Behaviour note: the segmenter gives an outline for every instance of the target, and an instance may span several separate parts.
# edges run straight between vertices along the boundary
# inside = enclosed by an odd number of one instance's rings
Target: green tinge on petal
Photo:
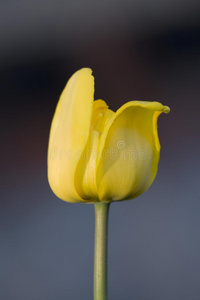
[[[134,198],[148,189],[156,176],[160,153],[160,146],[157,131],[157,121],[158,115],[162,112],[169,112],[170,109],[157,102],[132,101],[127,103],[121,107],[107,124],[100,140],[98,152],[97,182],[99,198],[102,201],[122,200]]]
[[[48,153],[48,177],[49,183],[54,193],[63,200],[70,202],[78,202],[83,200],[78,193],[75,186],[76,182],[75,174],[78,163],[87,143],[90,130],[94,92],[94,80],[91,69],[87,68],[83,68],[75,73],[69,80],[59,100],[51,126]]]

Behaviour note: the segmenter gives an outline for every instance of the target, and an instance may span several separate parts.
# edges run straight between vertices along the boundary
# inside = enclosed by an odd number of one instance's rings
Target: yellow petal
[[[84,199],[88,202],[93,202],[98,201],[98,195],[96,181],[96,163],[98,151],[99,140],[101,136],[103,130],[107,123],[111,118],[114,113],[113,111],[109,110],[107,104],[102,100],[96,100],[93,104],[93,110],[91,124],[90,129],[90,133],[87,144],[81,157],[76,171],[76,188],[79,194]]]
[[[76,190],[76,182],[75,173],[80,158],[85,148],[89,136],[92,113],[94,92],[94,80],[91,69],[87,68],[83,68],[75,73],[69,80],[59,100],[51,126],[48,153],[48,177],[49,183],[54,193],[60,198],[66,201],[73,202],[78,202],[83,200]]]
[[[120,108],[104,128],[99,145],[97,163],[97,187],[100,201],[124,200],[133,198],[146,191],[153,181],[156,175],[160,152],[160,146],[157,131],[157,118],[161,112],[169,112],[169,108],[157,102],[133,101],[127,103]]]

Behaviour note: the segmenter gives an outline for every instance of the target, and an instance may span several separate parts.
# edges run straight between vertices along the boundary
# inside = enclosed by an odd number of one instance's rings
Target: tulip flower
[[[157,172],[160,153],[160,145],[157,130],[157,119],[162,112],[168,113],[170,109],[158,102],[138,101],[129,101],[115,112],[109,109],[106,103],[102,100],[94,100],[94,80],[91,69],[83,68],[75,73],[69,80],[60,97],[51,126],[48,153],[48,179],[53,192],[61,199],[68,202],[82,202],[95,204],[96,225],[95,234],[95,265],[94,288],[94,300],[107,300],[106,283],[106,252],[107,220],[109,203],[115,201],[133,199],[147,190],[153,182]]]
[[[137,101],[131,101],[125,104],[116,112],[111,111],[105,102],[101,100],[94,101],[94,79],[89,68],[83,68],[75,73],[68,82],[62,94],[58,103],[51,127],[48,156],[48,177],[51,188],[56,195],[63,200],[70,202],[110,202],[120,200],[131,199],[139,195],[148,189],[156,176],[160,153],[160,146],[157,131],[157,119],[162,112],[169,113],[169,108],[157,102]]]

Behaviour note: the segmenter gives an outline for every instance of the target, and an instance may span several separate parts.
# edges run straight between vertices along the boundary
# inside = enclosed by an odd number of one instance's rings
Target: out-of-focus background
[[[46,157],[50,125],[59,96],[69,77],[77,70],[83,67],[92,67],[96,82],[95,99],[100,98],[105,100],[114,111],[129,100],[155,100],[169,106],[172,110],[169,115],[161,115],[158,123],[161,146],[161,155],[157,177],[150,189],[143,195],[136,199],[111,205],[109,227],[109,300],[156,300],[200,300],[200,231],[199,163],[200,87],[200,36],[199,1],[191,0],[166,0],[162,1],[150,0],[103,0],[84,1],[78,0],[58,1],[27,1],[0,1],[0,75],[1,121],[0,236],[0,299],[13,300],[37,299],[60,300],[89,300],[93,298],[93,262],[94,210],[92,205],[66,203],[58,199],[49,188],[46,172]]]

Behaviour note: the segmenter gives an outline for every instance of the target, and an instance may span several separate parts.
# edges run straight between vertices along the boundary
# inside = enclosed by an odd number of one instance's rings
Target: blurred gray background
[[[0,1],[0,69],[1,121],[0,236],[0,299],[4,300],[56,300],[93,300],[93,265],[94,209],[92,205],[66,203],[58,199],[51,191],[47,181],[46,168],[46,157],[50,125],[59,96],[69,77],[77,70],[83,67],[92,67],[96,82],[95,98],[104,99],[114,111],[129,100],[155,100],[169,106],[171,110],[170,115],[161,115],[158,123],[161,146],[161,155],[157,177],[150,189],[135,200],[111,204],[109,226],[109,300],[189,300],[200,300],[200,220],[199,173],[200,77],[200,8],[199,1],[191,0],[176,1],[140,0],[104,0],[82,1],[78,0],[58,1],[22,1]]]

